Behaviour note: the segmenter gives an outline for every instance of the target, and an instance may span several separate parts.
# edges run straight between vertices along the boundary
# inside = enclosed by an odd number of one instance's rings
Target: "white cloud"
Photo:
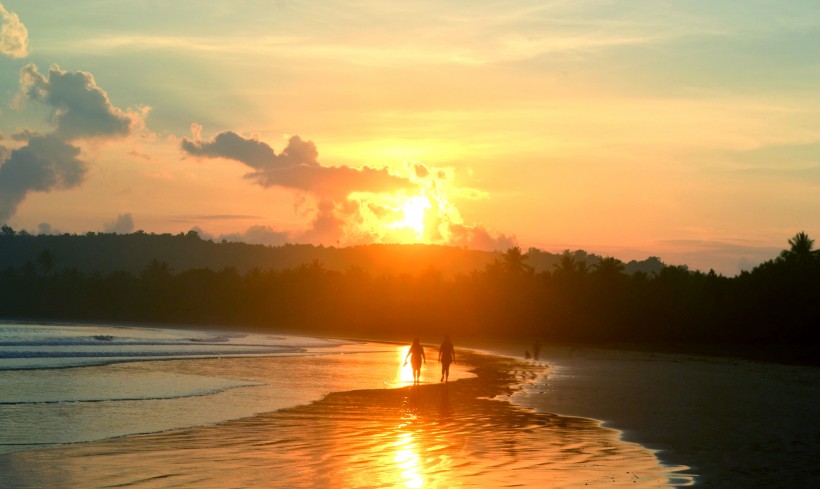
[[[1,3],[0,6],[0,54],[15,58],[22,58],[28,55],[28,32],[25,26],[20,20],[17,14],[7,11]]]

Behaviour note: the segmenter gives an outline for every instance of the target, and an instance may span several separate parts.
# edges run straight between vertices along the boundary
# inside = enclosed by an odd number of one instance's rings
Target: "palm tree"
[[[575,258],[576,254],[570,253],[567,249],[561,256],[558,264],[554,265],[555,273],[559,275],[568,275],[575,274],[584,275],[587,273],[588,269],[586,261],[580,261]]]
[[[55,260],[53,254],[47,249],[39,254],[36,259],[37,263],[46,275],[50,274],[50,273],[54,268],[55,264]]]
[[[613,257],[604,257],[596,264],[592,266],[596,274],[608,277],[613,276],[617,276],[623,273],[624,269],[624,263]]]
[[[786,250],[782,251],[780,257],[788,261],[793,261],[799,263],[806,263],[818,257],[818,250],[813,250],[814,240],[809,238],[805,232],[801,231],[787,241],[791,247],[790,250]]]
[[[524,263],[528,258],[528,256],[522,252],[521,248],[517,246],[510,248],[503,254],[503,265],[505,270],[512,274],[518,275],[532,272],[534,268]]]

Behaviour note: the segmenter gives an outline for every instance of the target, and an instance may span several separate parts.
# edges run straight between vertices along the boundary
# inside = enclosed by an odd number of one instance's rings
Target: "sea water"
[[[336,391],[398,387],[409,382],[401,362],[399,346],[288,335],[101,325],[63,324],[28,324],[0,323],[0,453],[207,425],[308,403]],[[257,361],[277,356],[281,361]],[[384,372],[384,364],[390,365],[394,372]]]
[[[422,371],[422,384],[437,384],[428,388],[393,389],[412,384],[412,372],[403,364],[408,346],[272,334],[89,325],[0,324],[0,488],[83,487],[195,487],[219,489],[226,487],[521,487],[611,487],[671,487],[669,473],[648,450],[634,443],[623,443],[616,432],[593,420],[546,414],[514,406],[503,393],[523,384],[538,382],[537,369],[509,358],[473,354],[453,365],[450,381],[472,377],[468,364],[489,366],[491,373],[479,382],[440,383],[434,349],[428,349],[428,364]],[[500,373],[506,386],[495,386],[493,372]]]

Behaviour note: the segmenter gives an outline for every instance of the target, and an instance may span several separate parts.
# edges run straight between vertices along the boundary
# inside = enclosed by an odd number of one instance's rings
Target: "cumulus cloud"
[[[273,237],[279,244],[290,238],[297,242],[342,245],[376,242],[405,241],[409,238],[431,243],[448,243],[475,249],[504,250],[516,245],[515,238],[501,234],[495,235],[483,227],[464,225],[458,212],[447,198],[452,175],[445,169],[429,167],[421,163],[409,162],[399,170],[323,166],[318,159],[319,154],[315,144],[296,136],[291,137],[283,150],[277,154],[272,147],[255,136],[246,137],[231,131],[223,132],[210,139],[202,138],[200,125],[192,124],[193,139],[183,138],[179,146],[185,154],[199,158],[222,158],[237,161],[251,169],[246,178],[264,187],[279,187],[298,190],[295,209],[311,220],[307,230]],[[230,241],[255,242],[246,234],[229,235]]]
[[[31,137],[25,146],[11,152],[10,156],[0,166],[0,223],[15,214],[18,204],[32,191],[47,192],[53,189],[65,189],[78,186],[83,180],[87,171],[86,164],[78,158],[80,149],[53,135]]]
[[[53,108],[52,119],[54,130],[45,135],[24,128],[12,135],[12,140],[26,143],[9,154],[6,150],[0,151],[0,222],[10,218],[29,192],[48,192],[52,190],[74,188],[82,183],[87,171],[87,164],[79,158],[81,150],[73,141],[77,139],[93,138],[104,139],[125,136],[142,123],[146,110],[125,111],[112,105],[106,92],[99,87],[90,73],[80,71],[71,73],[54,66],[50,68],[47,76],[40,73],[35,65],[29,63],[20,72],[20,89],[23,96],[32,100],[41,102]]]
[[[127,234],[133,232],[134,228],[134,222],[131,213],[119,214],[115,220],[105,223],[104,227],[104,231],[108,233]]]
[[[28,52],[28,31],[17,15],[6,10],[2,4],[0,4],[0,54],[15,58],[21,58],[27,56]]]
[[[180,148],[189,155],[210,158],[225,158],[241,162],[253,169],[246,177],[265,187],[278,186],[312,193],[321,198],[342,199],[353,192],[386,192],[411,187],[412,183],[408,179],[389,174],[387,169],[336,167],[327,167],[319,165],[317,148],[312,141],[304,141],[298,136],[292,136],[285,148],[278,156],[269,145],[256,139],[243,137],[231,131],[226,131],[209,140],[183,138]],[[193,132],[197,133],[198,125]]]
[[[34,64],[29,64],[22,68],[20,76],[20,88],[24,96],[32,100],[39,101],[53,108],[52,121],[56,127],[55,133],[66,139],[102,137],[115,137],[128,135],[133,129],[143,124],[146,109],[126,111],[116,107],[110,102],[108,94],[97,85],[91,73],[81,71],[67,72],[54,65],[49,70],[47,75],[42,74]]]

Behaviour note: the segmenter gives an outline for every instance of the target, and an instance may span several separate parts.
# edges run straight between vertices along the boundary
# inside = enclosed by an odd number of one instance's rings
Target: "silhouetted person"
[[[533,359],[535,360],[539,360],[539,356],[541,347],[540,341],[536,338],[533,348]]]
[[[423,348],[420,344],[418,337],[414,339],[405,358],[404,364],[406,365],[408,357],[410,358],[413,371],[414,384],[420,383],[420,372],[422,363],[426,363],[426,359]]]
[[[455,354],[454,347],[448,335],[446,335],[439,349],[438,360],[441,364],[441,381],[449,380],[449,372],[450,364],[455,361]]]

